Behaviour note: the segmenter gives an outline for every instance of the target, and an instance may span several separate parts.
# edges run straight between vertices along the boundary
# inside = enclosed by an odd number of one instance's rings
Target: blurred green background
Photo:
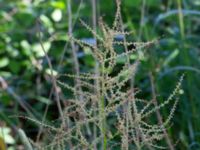
[[[46,121],[55,120],[58,116],[58,112],[52,91],[51,81],[49,77],[50,70],[47,61],[41,48],[38,36],[38,28],[42,33],[42,39],[44,46],[53,65],[55,73],[74,73],[73,69],[74,65],[72,56],[72,52],[69,44],[68,27],[67,0],[0,0],[0,81],[1,85],[0,92],[0,126],[7,137],[6,143],[12,148],[19,146],[18,139],[15,129],[19,127],[23,128],[27,134],[35,140],[39,128],[34,124],[22,118],[16,117],[16,115],[28,116],[41,121],[47,105],[48,107]],[[149,74],[152,73],[154,78],[156,93],[160,102],[164,101],[167,96],[172,92],[180,76],[185,72],[185,78],[183,84],[183,88],[178,107],[173,119],[172,127],[168,129],[171,138],[177,149],[200,150],[200,38],[200,0],[123,0],[121,10],[125,29],[133,32],[132,37],[132,41],[149,41],[155,39],[160,39],[158,43],[147,49],[145,53],[141,53],[141,62],[136,77],[136,86],[143,91],[141,97],[151,99],[151,87]],[[92,26],[92,0],[72,0],[73,36],[90,40],[93,38],[83,26],[79,22],[80,18]],[[103,19],[110,25],[112,25],[116,9],[116,5],[114,0],[97,0],[97,17],[103,16]],[[95,65],[95,63],[91,56],[81,49],[77,53],[80,64],[80,70],[83,72],[92,70]],[[168,108],[162,112],[163,116],[167,116]],[[118,63],[123,63],[122,59]],[[70,80],[65,82],[71,82]]]

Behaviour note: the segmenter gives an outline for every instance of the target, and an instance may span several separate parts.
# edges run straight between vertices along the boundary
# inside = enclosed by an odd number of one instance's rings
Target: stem
[[[92,15],[93,29],[96,33],[97,29],[97,12],[96,8],[97,10],[96,5],[97,7],[96,2],[96,0],[91,0],[92,10]],[[100,74],[99,69],[99,63],[96,59],[95,64],[95,76],[97,76],[98,77],[99,75]],[[98,97],[100,97],[99,82],[98,78],[96,79],[95,81],[95,85],[97,88],[97,92],[96,90]],[[93,128],[94,136],[93,136],[95,140],[97,137],[97,129],[95,125],[94,126]],[[94,146],[94,150],[97,150],[97,145],[95,142]],[[96,43],[95,47],[97,47],[97,40],[95,36],[93,38],[95,39]],[[95,102],[94,107],[97,107],[97,105]],[[97,115],[95,111],[95,116]]]
[[[76,51],[75,44],[73,40],[70,40],[70,42],[72,50],[73,59],[74,65],[74,69],[77,77],[76,82],[77,90],[81,92],[79,93],[82,93],[82,90],[81,90],[79,78],[80,74],[79,66],[78,57]],[[67,4],[68,8],[67,7],[68,13],[68,33],[71,38],[73,36],[72,21],[72,15],[71,4],[71,0],[67,0]],[[77,97],[82,101],[83,101],[82,94],[79,95],[81,96]],[[78,94],[74,94],[77,96],[78,96]]]
[[[177,0],[178,10],[179,14],[178,12],[179,23],[181,34],[181,38],[184,39],[185,38],[184,27],[183,15],[182,10],[181,4],[181,0]]]
[[[101,81],[101,93],[100,108],[100,117],[101,119],[99,120],[103,121],[101,123],[101,132],[103,133],[101,133],[103,137],[103,142],[102,140],[103,146],[103,150],[106,150],[107,148],[107,144],[106,129],[106,121],[105,106],[105,101],[104,97],[105,91],[104,92],[105,86],[105,73],[104,75],[105,71],[105,67],[104,64],[105,63],[101,64],[102,70],[102,75],[103,79]]]
[[[107,144],[106,129],[106,125],[105,114],[105,110],[104,112],[105,108],[104,97],[102,97],[101,102],[101,116],[103,120],[102,121],[102,128],[103,142],[103,150],[106,150]]]
[[[157,107],[158,105],[157,99],[156,96],[156,88],[154,82],[154,77],[152,72],[149,73],[151,85],[151,89],[153,100],[154,106]],[[164,127],[163,131],[165,139],[167,143],[168,147],[170,150],[174,150],[174,147],[172,141],[171,141],[169,136],[165,128]],[[156,114],[158,121],[160,125],[163,125],[163,120],[159,110],[156,110]]]
[[[55,76],[53,74],[53,66],[47,53],[43,44],[42,40],[41,31],[39,26],[40,20],[38,20],[37,29],[38,30],[39,42],[43,52],[44,52],[45,56],[46,59],[51,72],[50,71],[51,75],[50,75],[53,86],[55,93],[55,98],[58,109],[60,115],[64,126],[66,125],[65,122],[65,121],[61,105],[59,94],[57,85]]]

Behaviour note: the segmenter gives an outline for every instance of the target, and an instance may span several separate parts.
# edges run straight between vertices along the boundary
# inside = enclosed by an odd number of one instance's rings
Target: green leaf
[[[52,19],[56,22],[57,22],[61,21],[62,17],[62,11],[59,9],[55,9],[51,15]]]
[[[45,55],[45,54],[40,43],[36,43],[38,44],[34,44],[33,46],[33,50],[35,53],[37,58],[38,57],[44,57]],[[48,52],[51,47],[51,43],[49,42],[45,42],[43,43],[44,49],[46,52],[47,54]]]
[[[21,61],[11,60],[9,64],[9,68],[10,68],[12,72],[17,73],[20,71],[21,65]]]
[[[52,101],[50,99],[40,96],[36,96],[36,99],[41,102],[48,105],[52,104]]]
[[[163,64],[163,66],[166,66],[173,60],[178,56],[179,52],[178,48],[177,50],[176,48],[165,60]]]
[[[26,40],[22,40],[20,43],[20,44],[23,49],[23,53],[27,56],[31,56],[32,52],[31,54],[31,46]]]
[[[65,8],[65,3],[61,1],[54,1],[50,3],[51,6],[58,9],[63,9],[63,11],[66,7]]]
[[[0,137],[2,137],[5,141],[6,144],[14,144],[15,143],[15,139],[11,136],[11,129],[7,127],[0,127]]]
[[[47,68],[45,71],[46,74],[51,75],[53,72],[53,76],[57,76],[58,74],[59,73],[55,70],[52,70],[52,73],[50,68]]]
[[[0,60],[0,68],[6,67],[9,63],[9,59],[6,57],[2,58]]]

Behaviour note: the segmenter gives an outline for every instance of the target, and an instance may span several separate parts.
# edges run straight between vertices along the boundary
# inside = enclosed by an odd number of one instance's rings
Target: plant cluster
[[[176,109],[178,101],[175,96],[179,94],[180,87],[184,76],[182,76],[176,87],[168,98],[162,103],[155,105],[154,100],[145,100],[137,98],[137,94],[141,91],[133,86],[134,77],[136,73],[140,61],[139,57],[133,61],[129,60],[130,55],[146,48],[154,44],[157,41],[145,42],[129,42],[127,38],[131,33],[124,31],[123,28],[120,10],[120,3],[118,0],[117,5],[117,10],[114,21],[113,26],[111,27],[104,23],[102,18],[99,19],[99,26],[100,30],[98,33],[83,21],[80,23],[92,34],[97,42],[93,45],[73,37],[70,37],[71,40],[81,47],[89,49],[89,50],[96,62],[97,69],[97,73],[82,73],[78,75],[72,75],[70,74],[60,75],[77,80],[74,87],[64,82],[60,78],[56,82],[71,92],[73,96],[66,101],[66,105],[63,111],[63,120],[64,120],[58,128],[48,126],[42,123],[41,125],[47,128],[49,132],[44,144],[33,144],[39,149],[105,149],[114,149],[118,148],[126,150],[131,149],[164,149],[165,147],[160,146],[159,143],[165,136],[165,130],[170,126],[170,122]],[[152,124],[150,120],[151,116],[167,105],[170,105],[169,116],[160,124]],[[123,56],[126,60],[121,69],[116,71],[117,60]],[[117,37],[122,37],[120,41]]]

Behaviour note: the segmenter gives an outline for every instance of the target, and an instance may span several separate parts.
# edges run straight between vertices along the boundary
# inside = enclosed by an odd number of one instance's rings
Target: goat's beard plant
[[[44,149],[113,149],[119,148],[122,149],[151,149],[164,148],[157,143],[164,137],[164,131],[169,124],[176,108],[178,100],[173,98],[179,93],[182,77],[168,99],[162,103],[155,106],[153,102],[135,98],[138,91],[131,85],[139,63],[139,59],[137,59],[131,64],[129,57],[132,53],[137,53],[137,50],[141,50],[155,43],[155,41],[143,43],[127,42],[125,37],[130,34],[122,29],[120,9],[119,3],[112,29],[100,19],[99,22],[99,27],[101,32],[98,34],[88,26],[85,22],[81,21],[88,31],[92,33],[98,44],[94,45],[84,42],[73,37],[69,37],[80,47],[90,49],[93,56],[97,64],[98,73],[94,74],[90,73],[84,73],[79,76],[67,74],[64,76],[76,79],[76,85],[73,87],[59,80],[57,82],[62,86],[73,92],[73,98],[67,100],[67,105],[64,109],[65,124],[62,124],[59,129],[51,128],[53,136],[51,136],[50,143],[39,148]],[[162,124],[151,124],[149,119],[152,114],[169,104],[171,104],[169,115]],[[113,71],[116,66],[118,58],[122,57],[125,57],[127,61],[119,72],[115,72]],[[125,51],[119,54],[116,50],[116,47],[122,47]],[[116,36],[124,37],[122,41],[117,41]],[[126,50],[131,45],[133,49]]]

